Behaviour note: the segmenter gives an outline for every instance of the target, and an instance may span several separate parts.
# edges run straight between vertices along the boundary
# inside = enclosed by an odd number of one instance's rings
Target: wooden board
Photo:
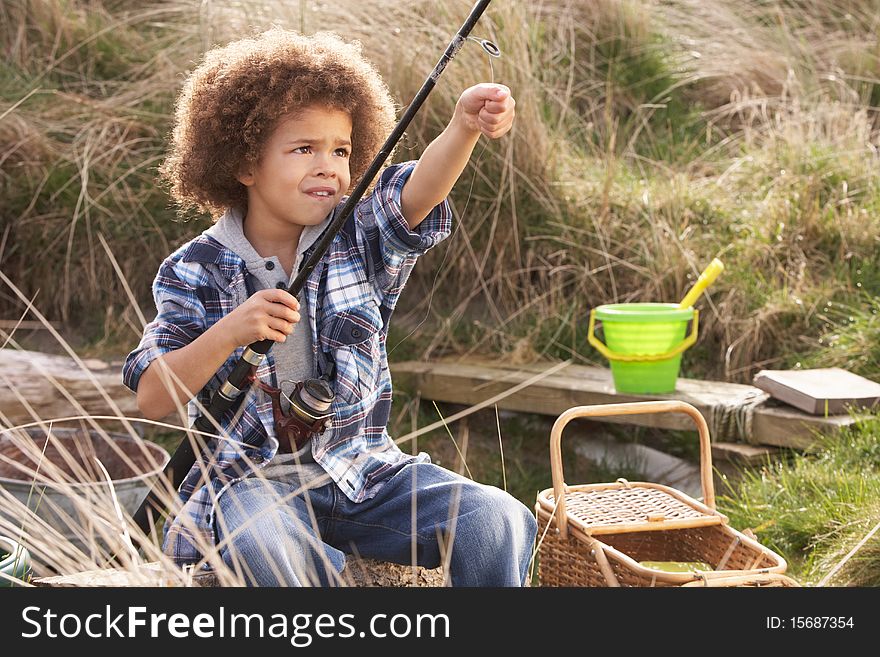
[[[109,568],[85,571],[71,574],[50,576],[36,578],[31,582],[34,586],[50,588],[83,588],[106,587],[160,587],[179,586],[183,580],[189,580],[191,586],[214,586],[217,582],[212,574],[193,576],[185,576],[181,574],[170,575],[162,572],[159,562],[151,562],[129,570]]]
[[[745,444],[718,442],[713,441],[711,447],[713,463],[726,462],[743,466],[755,466],[765,464],[768,460],[777,456],[780,452],[779,448]]]
[[[121,382],[121,362],[86,361],[86,370],[76,364],[72,358],[35,352],[0,349],[0,411],[10,424],[33,421],[34,415],[44,420],[79,414],[77,403],[90,414],[139,417],[135,397]],[[711,409],[723,405],[734,407],[767,394],[753,386],[679,378],[676,393],[669,395],[642,395],[620,394],[615,391],[610,372],[607,368],[569,365],[563,369],[501,400],[498,408],[522,412],[558,415],[572,406],[662,399],[679,399],[692,404],[708,418]],[[418,392],[425,398],[471,406],[502,393],[548,369],[550,364],[506,365],[495,362],[469,363],[465,364],[450,362],[421,363],[403,362],[391,365],[395,386],[400,389]],[[712,435],[718,441],[744,441],[755,444],[806,449],[814,444],[816,435],[829,434],[856,421],[849,415],[823,417],[810,415],[771,400],[762,402],[753,413],[751,432],[744,436]],[[666,414],[610,418],[606,421],[681,430],[692,430],[691,421],[683,416]],[[52,379],[77,401],[75,405],[58,391]],[[170,416],[165,421],[183,422],[180,417]]]
[[[610,371],[606,368],[570,365],[564,369],[501,400],[498,404],[499,408],[513,411],[557,415],[574,406],[668,399],[677,399],[690,403],[708,418],[714,408],[721,406],[735,407],[749,402],[762,401],[754,410],[750,434],[744,436],[726,435],[712,436],[719,441],[736,441],[802,449],[814,444],[816,434],[828,434],[855,421],[851,416],[814,417],[794,409],[768,404],[766,393],[752,386],[730,383],[678,378],[676,393],[665,395],[644,395],[622,394],[615,391]],[[432,400],[468,405],[473,405],[504,391],[548,368],[548,364],[516,365],[470,361],[466,363],[438,362],[429,363],[403,362],[392,365],[392,374],[396,387]],[[656,414],[602,419],[604,421],[679,430],[694,430],[690,418],[677,414]]]
[[[137,408],[136,396],[123,385],[121,372],[123,360],[108,362],[96,359],[86,359],[81,367],[72,357],[5,348],[0,350],[0,413],[11,426],[35,421],[74,416],[82,414],[142,417]],[[178,424],[187,422],[175,413],[164,420]]]
[[[824,417],[810,415],[794,408],[770,400],[755,411],[753,422],[751,443],[798,449],[811,449],[817,445],[817,436],[832,436],[838,430],[856,423],[856,418],[849,415],[841,415]]]
[[[77,573],[36,578],[32,582],[33,586],[49,588],[141,587],[160,587],[177,586],[214,587],[219,586],[216,575],[211,572],[201,572],[197,574],[182,572],[174,573],[174,577],[162,571],[159,562],[150,562],[131,570],[113,569],[90,570]],[[431,569],[361,558],[349,557],[340,576],[347,585],[361,587],[444,587],[443,567]]]

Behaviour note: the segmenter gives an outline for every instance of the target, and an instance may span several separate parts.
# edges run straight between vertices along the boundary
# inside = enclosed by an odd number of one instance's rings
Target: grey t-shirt
[[[260,290],[275,287],[287,289],[293,281],[303,260],[303,254],[320,236],[326,227],[330,217],[320,224],[304,227],[297,249],[297,256],[291,273],[285,272],[277,256],[263,257],[254,248],[244,235],[241,214],[229,210],[206,233],[241,257],[245,261],[254,290]],[[270,352],[275,362],[276,379],[282,391],[282,409],[286,412],[290,406],[286,396],[293,390],[293,383],[314,377],[313,342],[305,295],[302,291],[299,296],[301,320],[286,341],[273,344]],[[264,476],[278,480],[297,480],[291,483],[305,483],[316,477],[325,480],[324,471],[314,460],[311,451],[312,441],[310,440],[295,454],[278,454],[262,471]]]

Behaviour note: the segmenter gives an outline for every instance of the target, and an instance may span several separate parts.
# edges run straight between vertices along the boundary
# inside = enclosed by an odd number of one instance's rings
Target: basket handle
[[[748,586],[760,586],[765,584],[769,586],[776,585],[788,587],[800,587],[799,583],[788,576],[778,573],[759,573],[755,574],[748,574],[736,576],[726,576],[710,578],[706,577],[701,577],[694,581],[685,583],[680,586],[684,587],[725,587]]]
[[[615,353],[595,335],[596,307],[590,310],[588,330],[588,342],[609,361],[632,362],[649,362],[666,360],[682,353],[694,344],[698,337],[699,310],[694,309],[690,332],[681,343],[666,352],[659,354],[650,354],[640,355]]]
[[[714,485],[712,471],[710,438],[707,423],[699,411],[693,405],[677,400],[669,400],[581,406],[570,408],[561,414],[552,427],[550,441],[551,470],[556,508],[556,525],[563,539],[567,537],[567,519],[565,507],[564,482],[561,448],[561,441],[563,430],[570,421],[577,418],[679,412],[690,416],[696,424],[700,441],[701,467],[701,480],[704,504],[711,509],[715,509]]]

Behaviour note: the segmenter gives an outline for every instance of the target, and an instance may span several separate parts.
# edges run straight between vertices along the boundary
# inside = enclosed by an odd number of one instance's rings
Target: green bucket
[[[674,392],[681,362],[682,353],[696,341],[698,328],[698,311],[691,307],[682,310],[677,304],[651,303],[604,304],[591,310],[588,341],[609,360],[615,387],[618,392],[645,394],[658,394]],[[606,344],[602,343],[595,335],[595,320],[601,320]],[[692,331],[685,338],[687,323],[693,319]]]
[[[32,573],[31,568],[30,554],[26,548],[11,538],[4,536],[0,536],[0,574],[0,587],[10,587],[15,585],[15,580],[20,580],[24,582],[28,582]]]

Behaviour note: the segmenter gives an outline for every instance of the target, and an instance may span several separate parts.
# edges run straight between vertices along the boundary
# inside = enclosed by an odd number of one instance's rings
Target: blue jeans
[[[446,575],[453,586],[522,586],[526,580],[537,528],[535,518],[522,503],[498,488],[480,484],[431,463],[411,463],[389,478],[375,497],[356,504],[347,499],[333,482],[304,492],[298,485],[250,477],[235,483],[219,499],[218,542],[224,563],[239,573],[249,585],[266,586],[339,585],[346,554],[403,564],[416,564],[429,568],[448,564]]]

